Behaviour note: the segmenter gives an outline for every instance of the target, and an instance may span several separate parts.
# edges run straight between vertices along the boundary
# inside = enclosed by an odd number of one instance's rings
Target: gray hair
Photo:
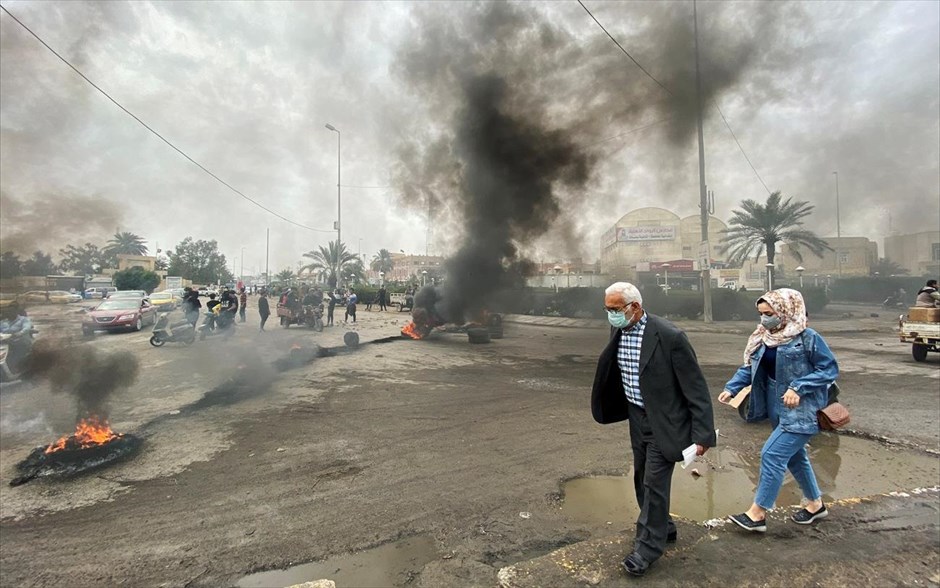
[[[608,287],[605,291],[605,296],[615,293],[620,294],[623,298],[626,304],[630,304],[637,301],[642,307],[642,296],[638,289],[633,284],[626,282],[615,282]]]

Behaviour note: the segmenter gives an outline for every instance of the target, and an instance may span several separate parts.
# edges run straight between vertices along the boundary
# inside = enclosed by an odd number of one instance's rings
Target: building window
[[[690,258],[691,256],[691,246],[684,246],[686,245],[682,246],[682,255],[684,259]]]
[[[931,261],[940,261],[940,243],[932,243],[932,250]]]

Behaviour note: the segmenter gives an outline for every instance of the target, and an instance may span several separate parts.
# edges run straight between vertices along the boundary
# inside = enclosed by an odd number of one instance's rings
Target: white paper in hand
[[[685,469],[691,464],[692,464],[696,456],[697,450],[696,444],[693,444],[686,448],[682,451],[683,459],[682,468]]]

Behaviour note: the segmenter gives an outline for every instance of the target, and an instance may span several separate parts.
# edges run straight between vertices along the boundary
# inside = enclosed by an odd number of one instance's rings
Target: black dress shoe
[[[667,533],[667,543],[673,543],[677,542],[677,532],[678,531],[674,530]]]
[[[624,559],[621,564],[624,570],[630,575],[636,577],[644,576],[650,565],[650,563],[637,553],[633,552]]]

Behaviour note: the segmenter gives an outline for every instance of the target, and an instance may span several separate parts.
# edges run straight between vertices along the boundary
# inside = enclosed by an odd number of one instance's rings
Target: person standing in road
[[[347,299],[346,312],[344,320],[344,324],[351,317],[353,322],[356,323],[356,316],[358,297],[354,290],[350,289]]]
[[[663,318],[646,313],[642,306],[642,296],[635,286],[626,282],[616,282],[605,290],[605,305],[611,329],[609,342],[599,358],[592,390],[592,415],[600,425],[628,420],[633,457],[634,487],[640,514],[636,522],[636,534],[633,550],[620,564],[631,576],[643,576],[651,565],[664,553],[667,542],[676,542],[677,534],[669,509],[672,476],[675,463],[683,460],[683,450],[694,445],[697,456],[716,444],[711,397],[694,351],[684,332]]]
[[[333,326],[334,316],[334,311],[336,306],[338,302],[338,298],[337,294],[334,290],[328,291],[329,302],[328,303],[328,307],[327,326]]]
[[[263,289],[260,294],[258,305],[259,313],[261,321],[260,324],[260,331],[264,331],[264,326],[270,314],[269,302],[266,295],[266,293]]]
[[[247,296],[246,288],[242,288],[240,293],[239,300],[240,304],[239,309],[240,322],[246,322]]]
[[[184,290],[183,303],[182,301],[183,310],[186,320],[192,324],[195,328],[199,319],[200,309],[202,305],[199,299],[198,291],[190,287],[186,287]]]
[[[384,285],[379,288],[377,295],[378,297],[379,311],[387,311],[387,291]]]
[[[817,412],[827,405],[830,387],[838,376],[838,365],[829,347],[819,334],[806,326],[807,317],[803,298],[799,291],[783,288],[765,293],[756,303],[761,322],[749,337],[743,356],[744,362],[718,397],[719,402],[727,403],[747,386],[751,386],[748,408],[747,422],[769,419],[774,428],[761,451],[761,463],[757,491],[752,505],[743,513],[729,516],[729,520],[749,532],[766,532],[766,511],[773,508],[787,470],[791,472],[806,499],[805,507],[790,517],[796,524],[807,525],[829,515],[805,447],[819,431]]]

